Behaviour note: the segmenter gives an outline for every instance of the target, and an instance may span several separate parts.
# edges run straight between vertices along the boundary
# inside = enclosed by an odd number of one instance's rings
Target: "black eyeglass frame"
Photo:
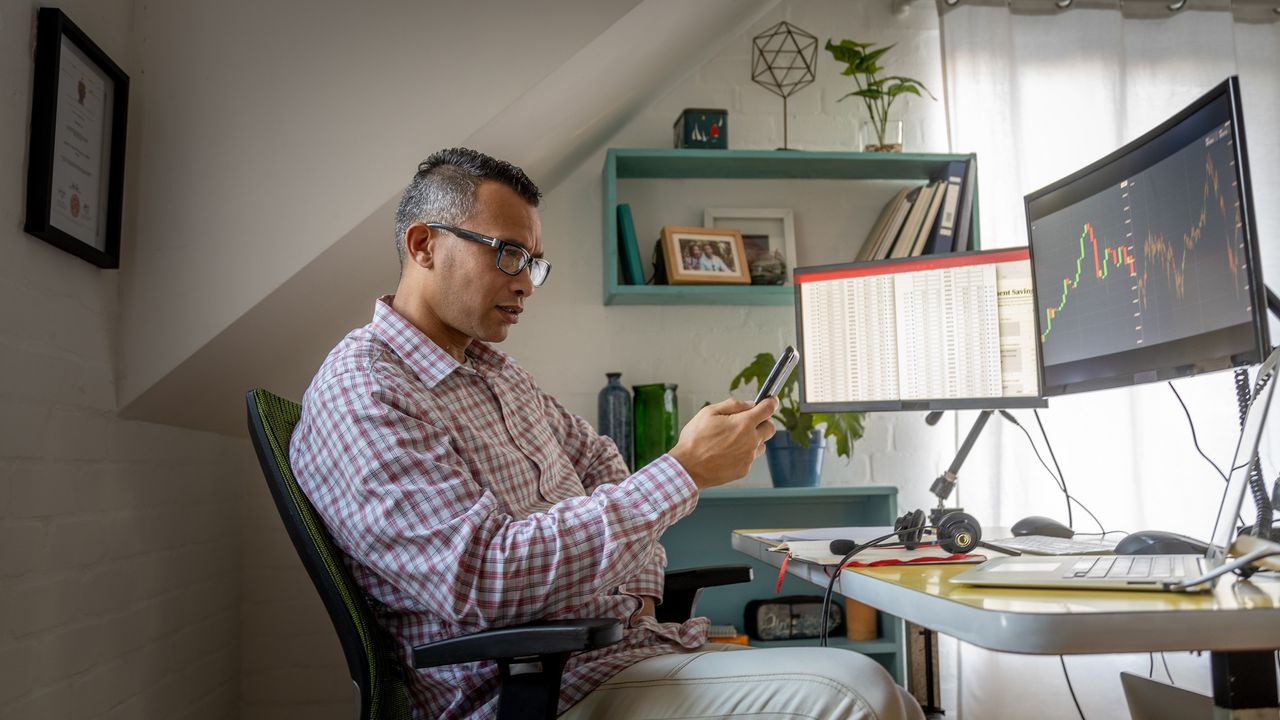
[[[544,258],[535,258],[523,247],[516,243],[485,235],[473,231],[442,223],[430,222],[424,223],[426,227],[447,232],[460,238],[488,245],[496,250],[495,265],[499,270],[508,275],[514,277],[529,267],[530,279],[535,287],[541,287],[549,276],[552,264]],[[519,266],[513,273],[502,267],[502,257],[506,248],[513,248],[520,253],[521,260]],[[535,265],[543,268],[541,280],[537,280],[534,269]]]

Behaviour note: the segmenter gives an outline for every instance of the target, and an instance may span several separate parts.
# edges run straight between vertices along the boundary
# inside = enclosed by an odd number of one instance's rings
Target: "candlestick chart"
[[[1041,339],[1046,364],[1100,356],[1187,337],[1249,321],[1251,310],[1251,291],[1244,267],[1244,244],[1230,126],[1222,126],[1120,182],[1032,223]]]

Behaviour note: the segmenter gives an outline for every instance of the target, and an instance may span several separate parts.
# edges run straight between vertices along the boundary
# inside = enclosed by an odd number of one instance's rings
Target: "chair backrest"
[[[341,642],[352,679],[359,695],[360,717],[366,720],[407,720],[410,716],[407,691],[402,669],[386,633],[376,621],[366,598],[343,562],[344,556],[334,543],[321,520],[297,483],[289,464],[288,444],[300,416],[300,405],[261,389],[254,389],[246,394],[249,432],[277,509],[299,556],[322,599]]]

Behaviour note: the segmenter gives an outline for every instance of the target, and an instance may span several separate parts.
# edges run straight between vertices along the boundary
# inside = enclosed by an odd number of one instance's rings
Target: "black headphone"
[[[981,545],[981,525],[973,516],[963,512],[953,511],[943,516],[935,526],[926,523],[924,510],[917,509],[899,516],[894,523],[894,534],[907,550],[914,550],[920,545],[926,532],[932,532],[943,550],[955,554],[966,554]],[[858,543],[848,540],[835,540],[830,543],[830,551],[837,555],[844,555],[854,550]]]
[[[921,542],[923,533],[932,529],[941,548],[951,553],[966,554],[981,544],[981,528],[979,522],[972,516],[964,512],[954,511],[943,516],[934,527],[925,524],[925,514],[923,510],[918,509],[901,516],[895,520],[894,527],[907,550],[914,550]]]

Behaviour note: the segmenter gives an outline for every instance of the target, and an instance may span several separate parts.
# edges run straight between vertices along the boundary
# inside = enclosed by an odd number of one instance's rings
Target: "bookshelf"
[[[715,624],[734,624],[741,633],[744,627],[743,612],[748,601],[791,595],[821,595],[821,588],[789,575],[778,594],[773,590],[779,570],[731,549],[732,530],[755,528],[874,526],[891,525],[897,512],[897,488],[892,486],[850,486],[844,487],[788,488],[716,488],[703,492],[694,511],[667,530],[661,539],[668,555],[668,570],[719,564],[751,565],[755,578],[749,583],[705,589],[700,596],[694,614],[707,617]],[[903,682],[903,629],[900,619],[880,612],[878,616],[879,638],[859,643],[837,635],[829,637],[829,645],[862,652],[883,665],[899,683]],[[817,638],[779,641],[750,641],[756,647],[817,646]]]
[[[742,150],[608,149],[603,170],[603,304],[668,305],[788,305],[794,302],[793,286],[665,286],[621,284],[616,209],[619,199],[618,181],[634,179],[819,180],[882,181],[927,181],[942,173],[950,161],[974,159],[972,154],[929,154]],[[975,176],[969,249],[980,248],[978,229],[978,188]]]

